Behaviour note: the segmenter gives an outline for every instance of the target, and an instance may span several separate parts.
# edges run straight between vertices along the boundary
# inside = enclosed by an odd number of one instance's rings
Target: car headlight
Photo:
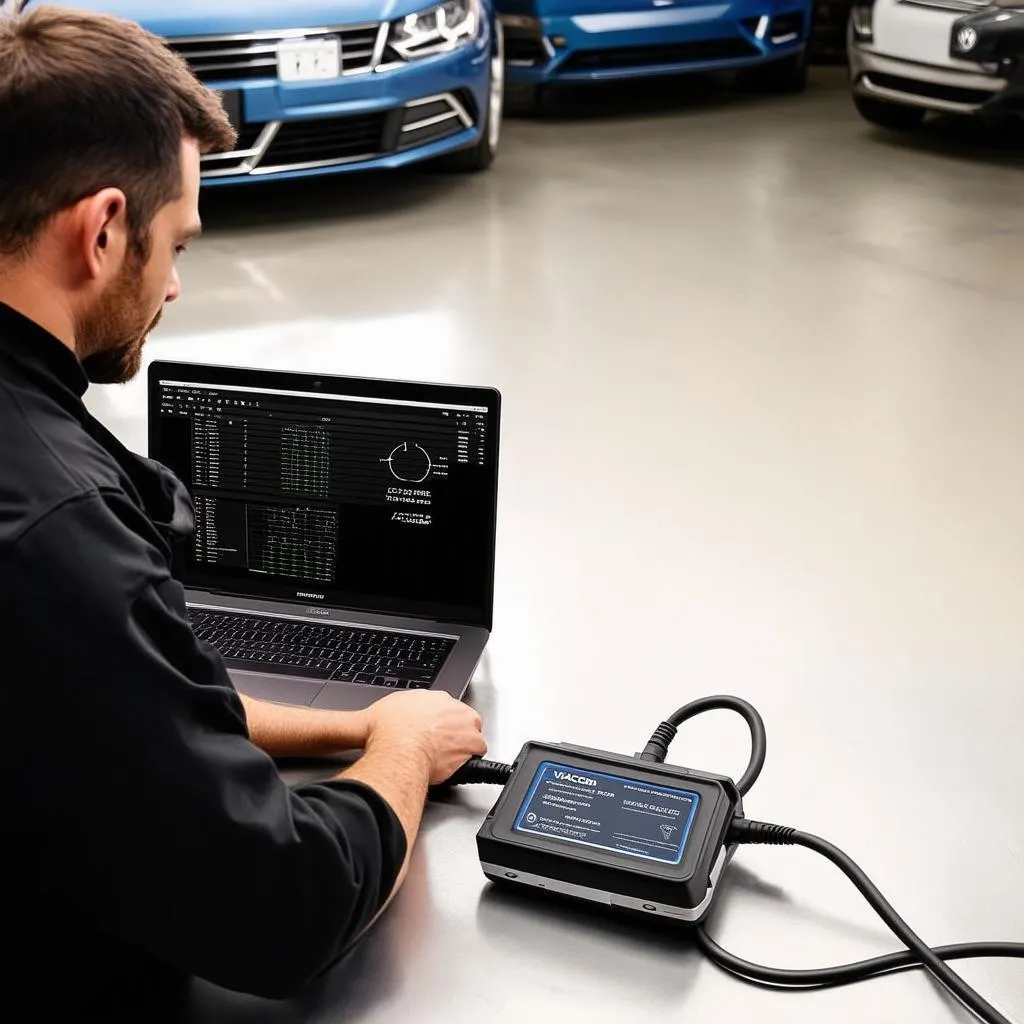
[[[857,0],[851,11],[851,25],[855,39],[859,42],[873,42],[873,0]]]
[[[480,0],[446,0],[419,12],[411,14],[392,24],[389,41],[390,46],[404,59],[411,60],[450,51],[466,43],[477,35],[482,16]]]

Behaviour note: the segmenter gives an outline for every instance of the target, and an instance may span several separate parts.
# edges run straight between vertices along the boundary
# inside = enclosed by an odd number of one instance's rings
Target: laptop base
[[[298,621],[320,626],[330,624],[452,639],[456,643],[429,688],[447,692],[457,699],[462,697],[482,655],[489,636],[488,631],[482,628],[322,607],[301,608],[289,603],[282,603],[197,591],[186,591],[186,601],[190,609],[232,612]],[[306,678],[284,672],[239,670],[227,661],[228,671],[238,690],[252,697],[288,705],[343,710],[360,710],[398,689],[368,682],[358,683]]]

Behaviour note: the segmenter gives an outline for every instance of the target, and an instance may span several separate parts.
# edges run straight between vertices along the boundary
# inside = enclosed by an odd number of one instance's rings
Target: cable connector
[[[660,763],[665,762],[670,744],[674,739],[678,730],[672,723],[664,721],[655,730],[643,751],[639,756],[639,760]]]
[[[793,845],[797,830],[794,828],[742,818],[735,818],[731,824],[726,839],[727,844]]]
[[[442,785],[445,787],[472,784],[499,785],[505,785],[511,777],[513,770],[513,765],[477,758],[472,758],[461,767]]]
[[[513,774],[514,766],[507,764],[473,757],[463,765],[445,782],[429,787],[428,799],[435,800],[447,797],[456,786],[476,784],[505,786]]]

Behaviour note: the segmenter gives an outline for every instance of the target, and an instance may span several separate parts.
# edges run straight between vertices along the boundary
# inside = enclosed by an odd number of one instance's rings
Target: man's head
[[[199,156],[233,147],[235,136],[218,98],[194,78],[186,64],[161,41],[133,23],[106,16],[45,6],[0,21],[0,293],[5,283],[48,294],[67,316],[73,346],[91,379],[102,383],[129,380],[139,369],[142,345],[166,303],[179,296],[176,257],[199,230]]]

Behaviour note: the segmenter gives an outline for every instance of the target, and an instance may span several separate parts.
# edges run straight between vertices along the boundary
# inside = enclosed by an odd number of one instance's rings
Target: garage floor
[[[669,710],[698,694],[729,689],[757,700],[770,724],[769,760],[753,811],[808,826],[857,852],[907,917],[934,941],[1012,938],[1023,918],[1024,820],[1008,810],[1022,781],[1018,725],[1024,708],[1024,297],[1024,144],[941,122],[912,138],[887,137],[858,120],[838,70],[818,70],[805,97],[761,99],[702,83],[645,84],[569,98],[545,121],[511,120],[495,171],[469,180],[419,173],[207,194],[207,233],[182,263],[185,295],[150,346],[151,356],[498,385],[505,395],[495,638],[471,699],[483,710],[494,757],[512,757],[527,735],[633,751]],[[633,1019],[643,991],[674,1020],[681,1000],[706,1024],[758,1014],[760,1020],[924,1023],[964,1020],[921,978],[906,977],[813,997],[752,993],[660,947],[482,898],[471,839],[488,795],[471,795],[472,813],[431,812],[425,851],[387,929],[360,965],[398,957],[402,969],[357,997],[339,982],[336,1019],[517,1020],[532,1012],[545,950],[558,949],[561,983],[543,988],[544,1012],[572,1021],[585,991],[591,1022]],[[730,946],[767,961],[805,967],[890,949],[893,943],[830,869],[797,855],[751,856],[721,932]],[[736,773],[745,753],[742,731],[713,720],[688,733],[683,763]],[[431,949],[521,978],[499,1004],[473,985],[446,985]],[[92,406],[131,442],[144,447],[142,387],[92,395]],[[1017,966],[964,967],[1011,1016],[1024,1012]],[[967,835],[986,835],[984,871],[974,842],[933,842],[953,800]],[[761,878],[781,887],[790,924],[782,924]],[[614,955],[628,960],[627,982],[596,966]],[[851,797],[871,793],[871,818]]]
[[[997,139],[960,122],[935,122],[916,136],[891,136],[862,123],[849,102],[842,69],[819,68],[805,97],[759,98],[704,81],[641,82],[568,95],[545,120],[508,120],[500,161],[491,173],[469,179],[428,173],[336,178],[205,194],[206,235],[181,264],[186,298],[170,309],[149,353],[313,367],[328,370],[530,384],[530,398],[613,382],[643,384],[653,400],[713,369],[757,382],[760,360],[800,377],[777,381],[792,399],[810,398],[800,386],[873,368],[891,383],[893,367],[875,359],[910,361],[927,356],[932,372],[958,375],[957,359],[968,358],[975,371],[1019,350],[1013,327],[1020,322],[1020,261],[1024,224],[1024,139]]]

